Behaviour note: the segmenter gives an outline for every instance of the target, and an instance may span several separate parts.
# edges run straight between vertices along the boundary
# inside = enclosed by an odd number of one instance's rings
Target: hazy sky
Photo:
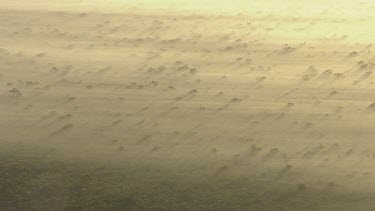
[[[4,5],[13,5],[18,8],[37,9],[43,6],[47,6],[55,9],[68,7],[77,10],[88,7],[94,9],[106,9],[119,10],[126,7],[151,8],[172,8],[176,10],[185,10],[198,12],[202,11],[216,13],[237,13],[242,12],[246,13],[263,12],[265,13],[270,12],[277,14],[297,15],[310,16],[316,16],[317,13],[326,16],[334,16],[338,15],[349,16],[373,16],[375,0],[364,0],[360,1],[344,0],[336,1],[338,0],[233,0],[229,1],[225,0],[47,0],[35,0],[31,1],[27,0],[0,0],[0,8]]]

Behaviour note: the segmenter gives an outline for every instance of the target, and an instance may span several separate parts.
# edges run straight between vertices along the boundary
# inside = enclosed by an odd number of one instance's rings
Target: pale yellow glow
[[[268,36],[284,37],[296,39],[316,38],[338,34],[347,35],[348,41],[355,42],[369,42],[373,40],[375,36],[375,30],[373,30],[373,23],[375,23],[374,13],[375,9],[375,1],[371,0],[355,1],[343,0],[339,1],[333,0],[236,0],[229,1],[219,0],[146,0],[141,1],[137,0],[56,0],[47,1],[43,0],[26,1],[0,0],[5,7],[10,7],[18,9],[39,10],[45,8],[52,10],[68,10],[81,11],[79,10],[102,11],[109,10],[113,12],[130,12],[131,8],[135,8],[146,11],[153,9],[153,11],[169,9],[168,14],[172,11],[180,11],[188,13],[201,13],[217,15],[220,14],[246,14],[252,17],[263,17],[270,16],[274,17],[276,25],[278,18],[315,18],[328,20],[325,24],[320,24],[319,27],[311,27],[309,31],[304,31],[303,34],[299,33],[291,32],[291,30],[281,31],[274,31]],[[329,20],[339,21],[339,23],[332,23]]]

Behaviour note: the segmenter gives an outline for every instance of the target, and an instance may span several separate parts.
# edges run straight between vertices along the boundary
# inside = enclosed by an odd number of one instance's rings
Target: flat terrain
[[[319,210],[360,211],[375,210],[375,87],[374,83],[375,59],[373,43],[375,16],[371,15],[375,5],[370,1],[357,2],[307,1],[303,3],[292,0],[281,2],[274,0],[258,1],[251,4],[238,0],[228,3],[205,0],[205,6],[198,6],[199,1],[142,1],[59,1],[55,0],[19,1],[0,0],[0,210],[257,210],[314,211]]]

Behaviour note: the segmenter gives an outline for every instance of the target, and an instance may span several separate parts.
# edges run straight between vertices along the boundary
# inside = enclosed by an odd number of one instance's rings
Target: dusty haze
[[[0,206],[2,210],[119,210],[259,210],[312,211],[321,210],[356,211],[375,210],[375,134],[374,45],[375,2],[371,1],[295,0],[220,1],[208,0],[177,1],[173,0],[150,1],[127,0],[44,0],[26,1],[0,0]]]

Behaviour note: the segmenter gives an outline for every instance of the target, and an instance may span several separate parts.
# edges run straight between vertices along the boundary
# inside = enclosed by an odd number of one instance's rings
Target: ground
[[[372,29],[375,18],[371,13],[375,5],[371,1],[353,2],[274,0],[249,2],[238,0],[230,2],[208,0],[202,1],[119,1],[54,0],[20,1],[0,0],[0,173],[0,206],[2,210],[278,210],[343,210],[354,211],[375,210],[374,162],[375,156],[374,132],[375,114],[374,68],[375,64],[372,41],[375,34]]]

